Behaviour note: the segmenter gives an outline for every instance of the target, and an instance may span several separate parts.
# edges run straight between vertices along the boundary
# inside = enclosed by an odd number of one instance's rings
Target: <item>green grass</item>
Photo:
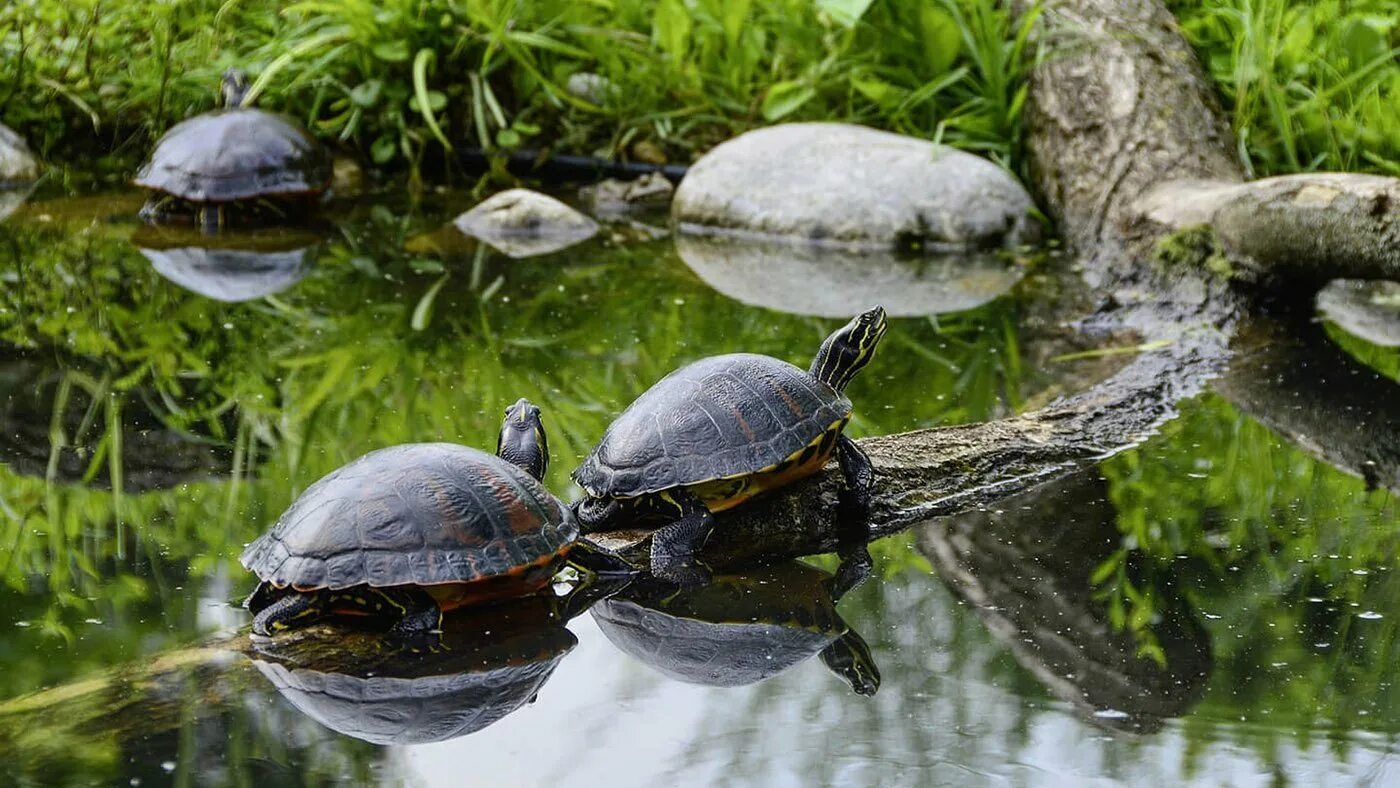
[[[440,159],[449,147],[536,148],[615,157],[656,156],[687,162],[714,144],[751,127],[792,120],[846,120],[935,139],[986,154],[1018,172],[1023,77],[1031,53],[1024,22],[1014,22],[998,0],[773,0],[600,0],[583,4],[572,0],[412,0],[276,3],[266,0],[194,0],[178,4],[146,0],[19,0],[0,6],[0,119],[24,133],[45,158],[124,178],[158,134],[183,117],[213,107],[218,74],[230,64],[244,65],[255,75],[262,104],[301,117],[321,136],[380,164],[443,176]],[[1394,0],[1175,0],[1170,4],[1217,85],[1234,123],[1242,156],[1256,175],[1334,168],[1400,174],[1400,68],[1396,46],[1400,31]],[[566,90],[570,77],[583,72],[604,75],[614,87],[582,98]]]
[[[1242,158],[1251,173],[1258,176],[1316,170],[1371,171],[1400,176],[1400,12],[1396,0],[1179,0],[1169,3],[1215,81],[1229,112]]]
[[[213,106],[219,72],[231,64],[245,65],[256,78],[261,104],[302,117],[321,137],[355,148],[377,163],[417,164],[451,146],[505,148],[546,146],[570,152],[626,157],[646,148],[682,162],[741,130],[782,120],[849,120],[945,140],[1010,163],[1014,157],[1023,46],[1005,12],[990,0],[950,0],[934,3],[785,0],[767,2],[614,0],[610,2],[484,0],[424,2],[420,0],[305,2],[288,6],[263,0],[182,3],[21,0],[0,10],[0,116],[51,161],[66,161],[65,152],[115,151],[121,168],[145,151],[154,137],[178,119]],[[566,90],[571,75],[599,73],[614,85],[589,100]]]

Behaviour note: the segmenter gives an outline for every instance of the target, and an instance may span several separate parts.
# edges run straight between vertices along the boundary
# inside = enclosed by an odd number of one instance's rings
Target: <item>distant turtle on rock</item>
[[[241,69],[229,68],[221,83],[223,108],[195,116],[174,126],[159,140],[149,160],[138,171],[133,183],[154,192],[141,211],[142,218],[157,222],[194,222],[212,231],[233,223],[242,224],[279,221],[306,212],[328,188],[333,174],[330,154],[305,128],[290,118],[243,105],[248,88],[247,76]]]

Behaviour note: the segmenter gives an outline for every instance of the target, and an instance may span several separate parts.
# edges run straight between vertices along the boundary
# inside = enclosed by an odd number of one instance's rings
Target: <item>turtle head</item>
[[[844,679],[855,693],[868,697],[876,694],[880,685],[881,679],[880,673],[868,646],[860,636],[852,630],[848,630],[843,636],[830,644],[821,653],[821,659],[832,672]]]
[[[839,392],[844,390],[851,380],[872,358],[876,348],[887,329],[886,312],[878,305],[856,317],[828,337],[823,343],[811,364],[810,373]]]
[[[249,80],[246,72],[240,68],[231,67],[225,71],[221,80],[220,89],[223,108],[236,108],[241,106],[250,86]]]
[[[536,479],[542,479],[548,466],[548,444],[541,417],[541,409],[522,397],[506,410],[498,439],[497,456],[524,469]]]

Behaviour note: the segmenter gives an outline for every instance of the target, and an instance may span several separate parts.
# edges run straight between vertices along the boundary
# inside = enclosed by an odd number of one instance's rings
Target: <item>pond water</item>
[[[803,365],[843,313],[878,295],[899,310],[877,360],[850,386],[856,436],[989,419],[1029,410],[1110,374],[1124,356],[1094,353],[1045,306],[1068,302],[1079,288],[1063,259],[937,262],[813,260],[676,244],[642,220],[562,252],[515,260],[454,233],[449,220],[474,201],[467,194],[435,193],[416,201],[394,194],[339,207],[311,234],[267,233],[213,250],[135,224],[139,196],[33,197],[0,227],[0,763],[0,784],[790,785],[1381,784],[1400,782],[1399,502],[1295,448],[1214,392],[1197,398],[1148,443],[987,510],[934,521],[874,545],[875,579],[834,600],[830,558],[718,577],[714,586],[675,594],[633,588],[567,621],[556,604],[467,615],[452,623],[459,647],[409,664],[375,654],[337,672],[301,654],[251,649],[240,602],[252,584],[236,557],[313,480],[369,450],[398,442],[444,440],[490,448],[504,407],[523,395],[542,407],[553,453],[548,484],[567,499],[577,495],[567,476],[620,409],[670,369],[705,355],[747,349]],[[864,644],[882,679],[873,697],[852,692],[832,654]],[[1396,355],[1338,336],[1349,350],[1394,378]]]

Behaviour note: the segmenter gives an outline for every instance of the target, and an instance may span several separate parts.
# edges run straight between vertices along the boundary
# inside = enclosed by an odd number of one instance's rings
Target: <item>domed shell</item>
[[[634,497],[686,485],[752,473],[780,463],[816,439],[853,410],[849,399],[805,371],[778,359],[758,354],[730,354],[706,358],[672,372],[635,400],[606,431],[599,445],[572,475],[591,496]]]
[[[307,131],[285,117],[254,108],[234,108],[205,113],[186,120],[171,128],[158,142],[149,161],[142,166],[133,182],[139,186],[168,193],[191,202],[222,202],[258,197],[321,193],[328,187],[332,172],[330,158],[324,147]]]
[[[327,475],[307,489],[268,532],[246,548],[241,557],[243,565],[273,586],[303,589],[473,582],[546,562],[574,542],[579,530],[571,512],[524,470],[496,456],[454,443],[406,444],[374,451]]]

